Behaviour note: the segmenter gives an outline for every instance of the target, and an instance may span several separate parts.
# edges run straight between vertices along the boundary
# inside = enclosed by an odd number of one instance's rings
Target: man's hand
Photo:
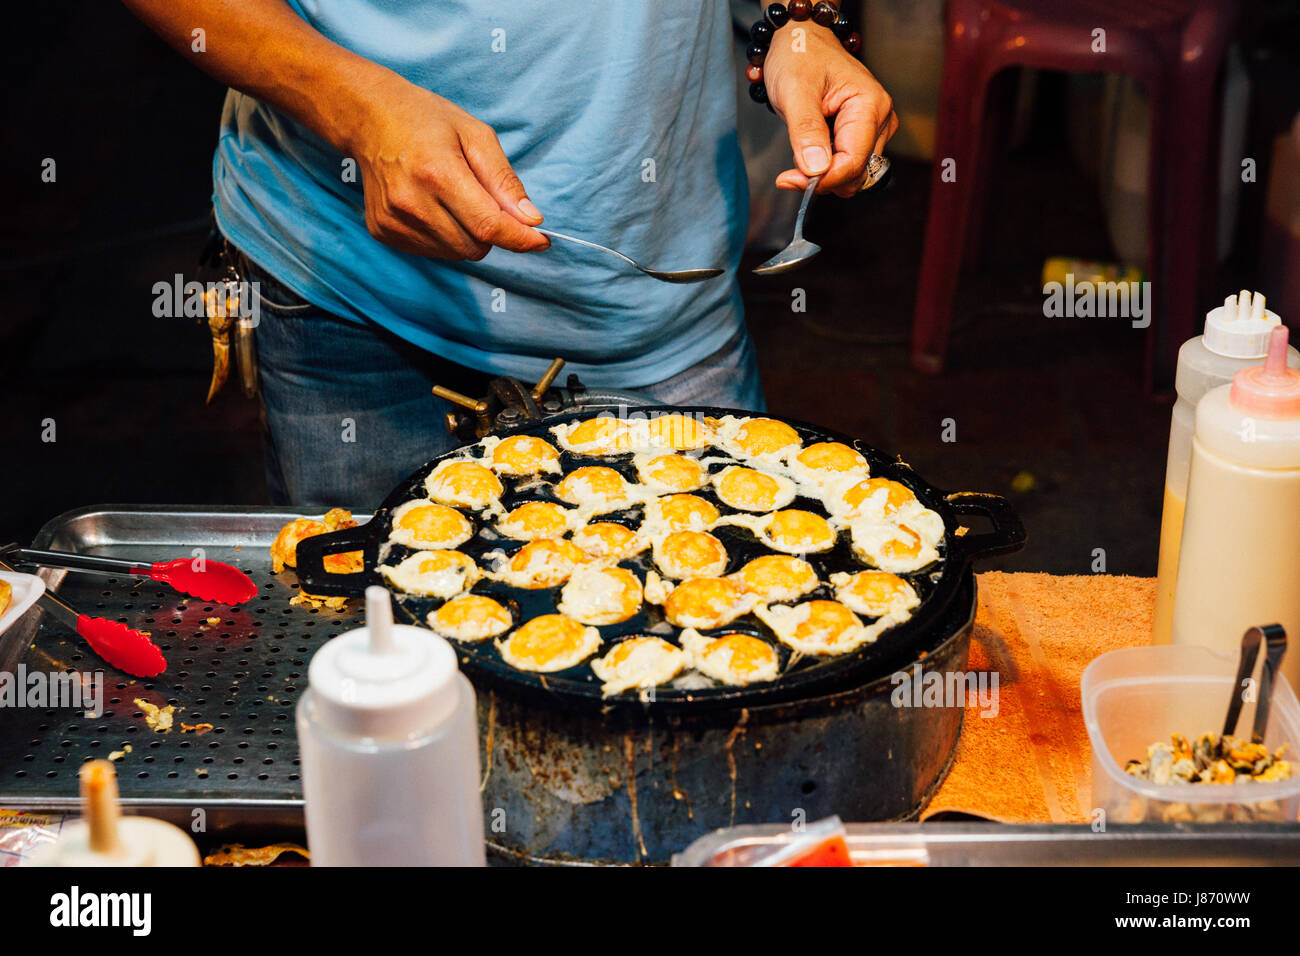
[[[503,153],[493,130],[450,102],[407,82],[403,77],[326,39],[282,0],[123,0],[124,4],[185,57],[217,79],[262,100],[307,126],[345,155],[356,159],[362,171],[367,227],[377,239],[413,254],[449,259],[481,259],[493,245],[520,252],[547,249],[550,241],[531,228],[543,221]],[[201,52],[191,47],[191,32],[198,23],[207,31],[207,45]]]
[[[803,190],[812,176],[823,175],[817,191],[847,197],[859,192],[866,178],[869,155],[880,152],[899,127],[890,97],[867,69],[844,49],[832,32],[810,21],[791,21],[775,32],[763,66],[763,79],[772,108],[786,122],[797,168],[782,172],[775,181],[780,189]],[[833,118],[833,135],[827,125],[826,118]]]
[[[408,253],[445,259],[482,259],[493,245],[520,253],[548,249],[550,240],[530,227],[541,224],[543,217],[527,197],[523,186],[511,167],[492,128],[450,102],[395,75],[370,100],[375,104],[366,121],[358,125],[348,144],[362,171],[367,228],[375,238]]]

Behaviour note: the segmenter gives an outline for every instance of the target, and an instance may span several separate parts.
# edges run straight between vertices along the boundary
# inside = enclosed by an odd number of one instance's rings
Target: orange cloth
[[[978,575],[978,606],[968,668],[972,671],[991,671],[999,674],[998,710],[995,717],[981,717],[979,706],[968,706],[954,765],[920,818],[955,810],[1007,823],[1087,823],[1091,809],[1091,750],[1081,714],[1080,681],[1083,670],[1096,656],[1115,649],[1150,644],[1156,579],[1100,575],[1056,576],[1047,574],[990,572]]]

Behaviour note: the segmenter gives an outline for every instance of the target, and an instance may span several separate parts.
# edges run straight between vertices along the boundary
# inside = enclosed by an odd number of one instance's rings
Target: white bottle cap
[[[32,855],[28,865],[44,867],[154,867],[173,866],[196,867],[200,865],[198,850],[188,834],[169,822],[145,817],[121,817],[115,771],[110,761],[96,760],[84,764],[79,774],[84,819],[67,824],[55,842],[42,847]]]
[[[308,677],[317,719],[325,729],[341,735],[378,738],[399,738],[430,732],[453,714],[459,699],[457,655],[448,642],[427,629],[393,624],[390,596],[384,588],[373,585],[366,590],[367,627],[343,633],[320,648],[311,660]]]
[[[200,867],[199,853],[194,843],[185,831],[166,821],[145,817],[123,817],[118,824],[119,846],[115,851],[106,853],[95,850],[89,824],[79,819],[65,825],[57,841],[33,853],[28,865],[39,867]]]
[[[1281,321],[1278,315],[1266,309],[1264,295],[1243,290],[1240,295],[1227,297],[1223,306],[1211,310],[1206,316],[1202,344],[1210,351],[1229,358],[1250,359],[1263,358],[1267,355],[1270,333]]]

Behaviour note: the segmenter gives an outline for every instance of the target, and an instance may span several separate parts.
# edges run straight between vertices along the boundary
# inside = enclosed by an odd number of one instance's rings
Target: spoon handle
[[[639,269],[643,268],[631,258],[613,249],[593,242],[539,227],[532,227],[537,231],[551,238],[567,241],[613,255]]]
[[[796,240],[803,238],[804,221],[813,196],[822,176],[818,175],[811,178],[805,190],[796,220],[794,234]]]

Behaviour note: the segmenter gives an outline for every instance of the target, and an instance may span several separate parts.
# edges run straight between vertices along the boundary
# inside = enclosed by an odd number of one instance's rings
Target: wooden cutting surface
[[[1081,713],[1079,684],[1083,670],[1094,657],[1111,650],[1150,643],[1156,579],[1104,575],[1062,576],[1044,574],[991,572],[978,575],[978,606],[968,669],[998,674],[997,714],[981,717],[981,707],[969,703],[952,770],[921,816],[923,820],[941,812],[960,812],[1009,823],[1080,823],[1091,819],[1091,750]]]

